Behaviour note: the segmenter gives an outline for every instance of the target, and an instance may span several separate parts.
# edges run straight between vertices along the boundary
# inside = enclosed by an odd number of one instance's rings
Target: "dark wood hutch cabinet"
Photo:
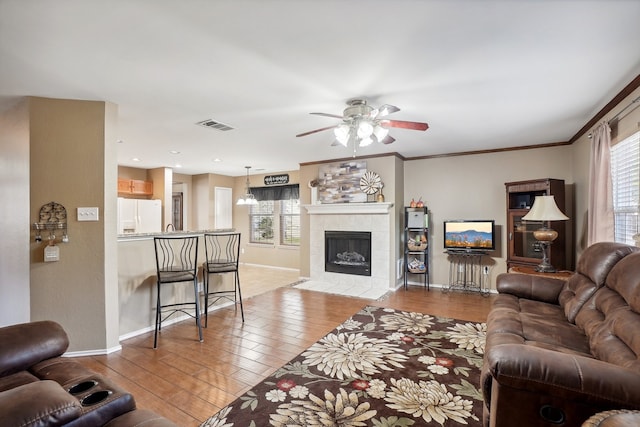
[[[535,266],[541,263],[543,256],[542,248],[533,236],[533,231],[543,226],[542,222],[522,221],[522,217],[528,213],[534,202],[536,196],[543,195],[553,195],[556,203],[562,212],[566,212],[565,205],[565,187],[564,180],[546,178],[542,179],[505,183],[506,188],[508,253],[507,254],[507,269],[519,266]],[[547,222],[547,226],[557,231],[559,235],[549,247],[549,260],[556,269],[564,271],[567,267],[567,254],[566,221]]]

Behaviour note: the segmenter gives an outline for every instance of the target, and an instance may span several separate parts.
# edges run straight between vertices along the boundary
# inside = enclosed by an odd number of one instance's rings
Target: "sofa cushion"
[[[511,295],[500,294],[496,299],[487,319],[487,346],[492,346],[504,344],[524,344],[530,346],[553,349],[561,352],[591,357],[588,339],[577,326],[566,321],[563,310],[560,306],[532,300],[519,299]]]
[[[640,326],[640,262],[640,252],[636,252],[619,261],[611,271],[606,281],[606,286],[598,290],[581,310],[576,318],[576,322],[585,332],[589,339],[591,351],[598,359],[624,367],[640,371],[640,339],[638,333]]]
[[[4,377],[0,377],[0,391],[8,390],[15,387],[33,382],[39,381],[39,379],[30,373],[26,371],[21,371]]]
[[[80,403],[56,383],[52,381],[38,381],[19,386],[0,393],[0,425],[4,427],[23,427],[58,426],[65,425],[79,417],[82,411]]]
[[[569,322],[575,322],[575,318],[582,307],[595,292],[595,291],[603,286],[608,275],[611,270],[621,259],[634,252],[639,249],[621,243],[607,242],[601,242],[592,245],[585,250],[578,261],[576,268],[576,272],[566,283],[558,298],[558,301],[565,311],[565,315]]]

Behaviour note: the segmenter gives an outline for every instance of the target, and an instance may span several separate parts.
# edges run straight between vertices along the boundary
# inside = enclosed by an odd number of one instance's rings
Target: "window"
[[[615,241],[635,245],[633,236],[639,232],[638,225],[638,217],[640,213],[640,131],[615,145],[611,149],[611,169],[613,189],[614,229]]]
[[[272,244],[274,241],[274,210],[275,202],[271,200],[262,200],[264,201],[259,201],[257,205],[251,205],[249,210],[250,222],[250,243],[267,243]]]
[[[258,205],[251,205],[249,210],[250,222],[250,243],[256,243],[289,246],[300,246],[300,212],[299,189],[298,184],[289,186],[267,187],[250,189],[258,201]]]
[[[281,200],[279,204],[280,212],[280,245],[292,245],[299,246],[300,242],[300,204],[299,199],[290,199],[288,200]]]

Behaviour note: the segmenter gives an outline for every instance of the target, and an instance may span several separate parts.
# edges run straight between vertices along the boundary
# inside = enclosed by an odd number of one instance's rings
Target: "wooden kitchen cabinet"
[[[153,195],[153,182],[149,181],[140,180],[124,179],[118,179],[118,194],[144,195]]]

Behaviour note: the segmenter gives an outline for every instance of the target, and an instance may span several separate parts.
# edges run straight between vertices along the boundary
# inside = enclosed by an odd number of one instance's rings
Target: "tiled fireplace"
[[[332,293],[369,298],[378,298],[396,286],[391,248],[392,217],[389,212],[394,203],[337,203],[308,205],[304,206],[310,216],[310,280],[297,287],[319,290]],[[337,232],[365,232],[370,238],[370,275],[344,273],[344,272],[327,271],[325,260],[326,251],[325,240],[325,232]],[[348,258],[359,256],[351,254],[355,250],[343,249],[347,254],[342,256]]]
[[[371,232],[365,231],[329,231],[325,230],[325,271],[346,274],[351,274],[369,276],[371,275]]]

